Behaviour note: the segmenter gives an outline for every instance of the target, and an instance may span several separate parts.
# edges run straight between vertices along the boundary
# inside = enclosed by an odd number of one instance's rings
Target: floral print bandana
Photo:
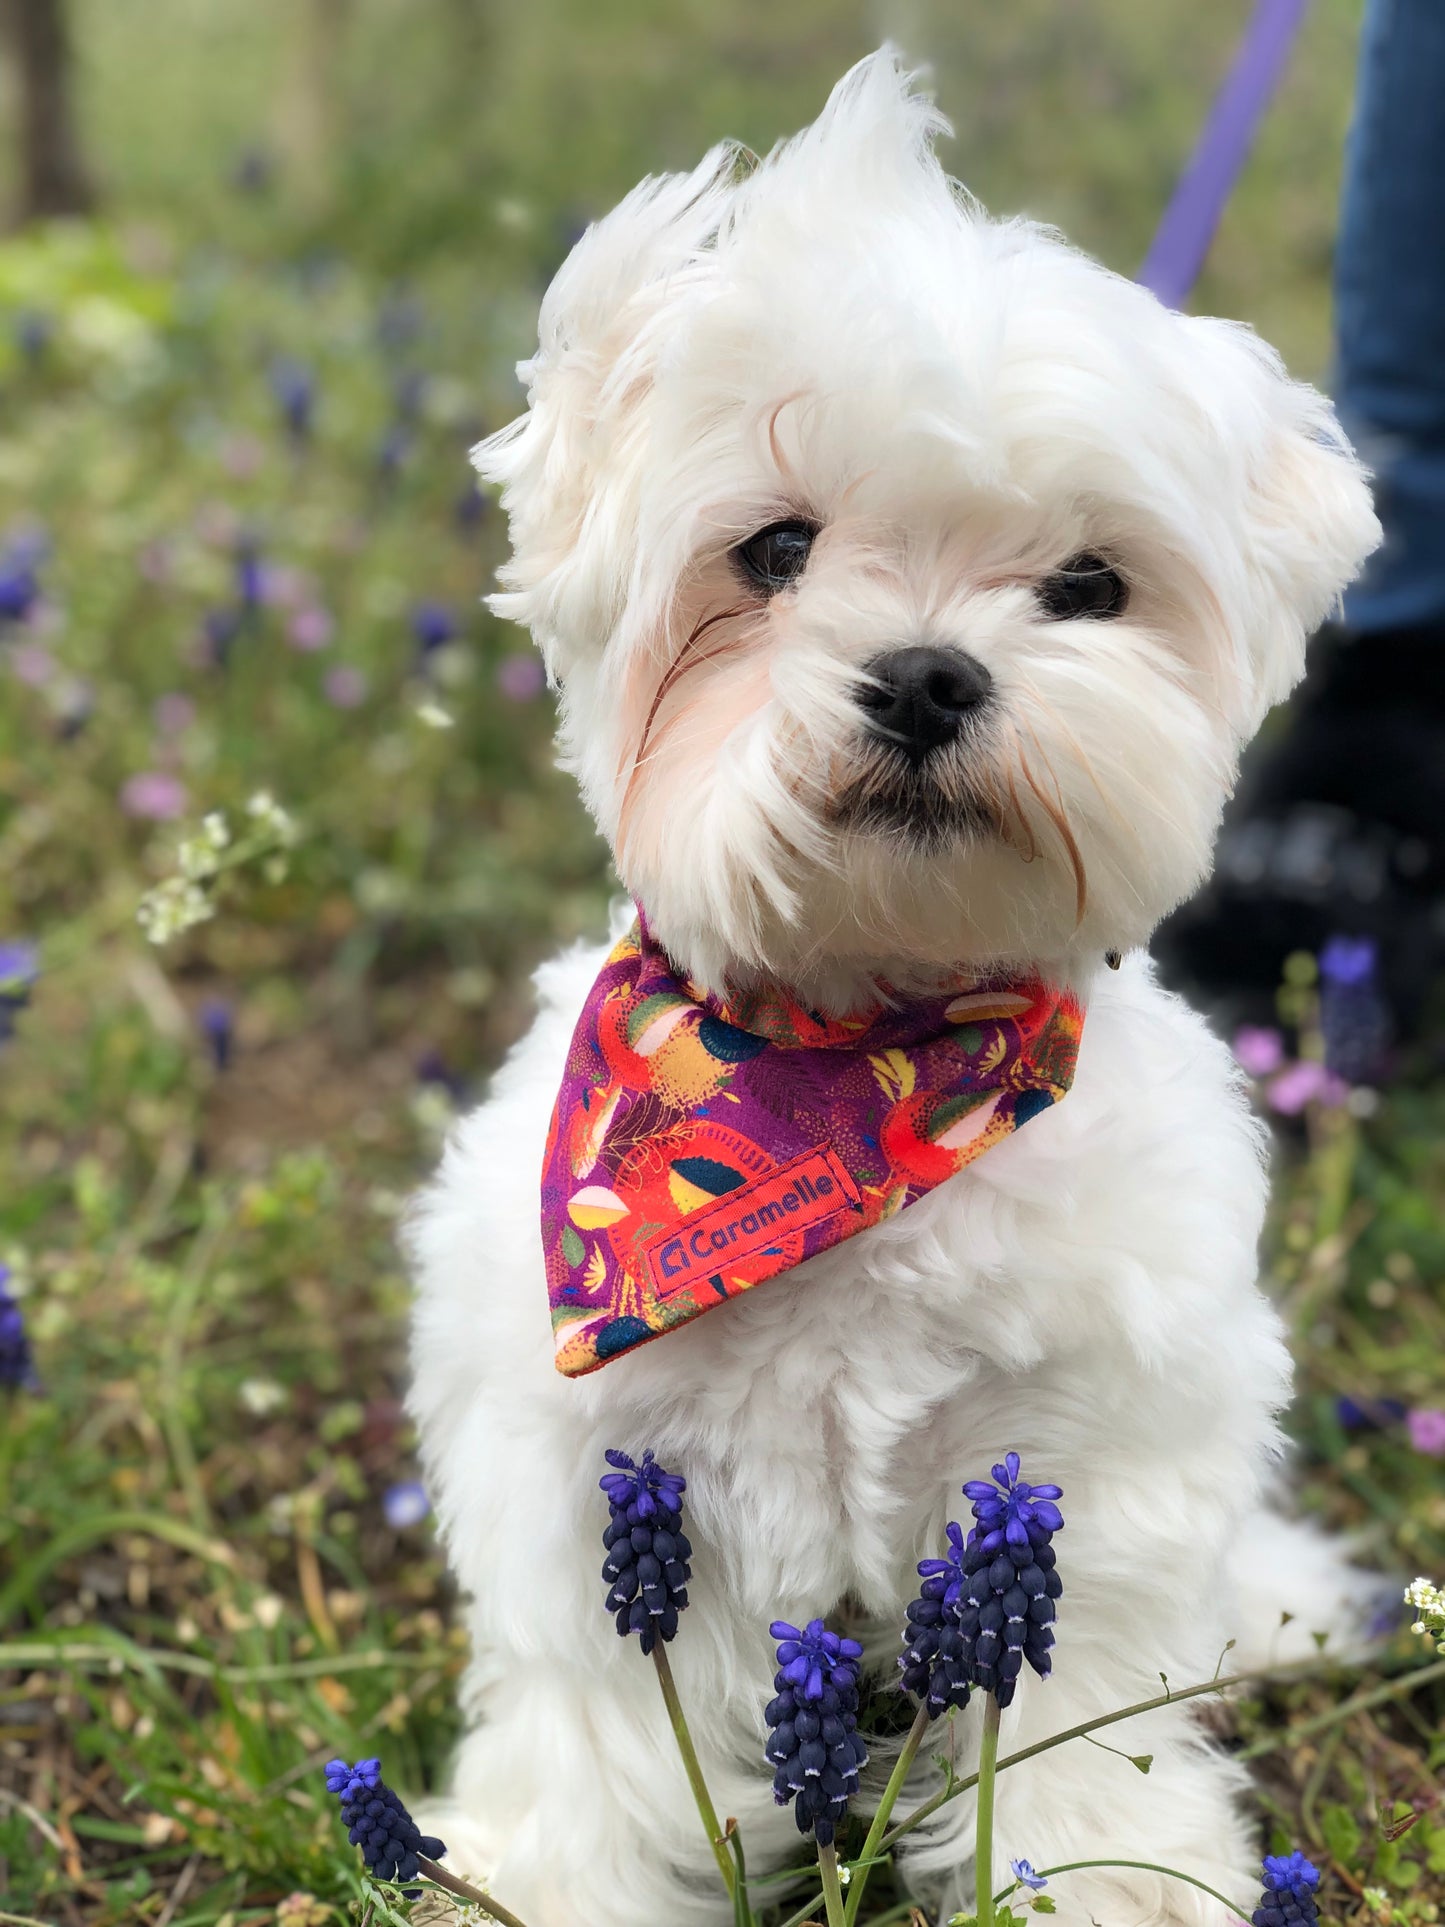
[[[778,991],[723,1002],[679,975],[639,921],[609,955],[577,1023],[549,1131],[542,1184],[542,1226],[557,1369],[581,1376],[904,1209],[1068,1092],[1083,1024],[1077,1001],[1038,982],[968,981],[928,998],[835,1019],[818,1016]]]

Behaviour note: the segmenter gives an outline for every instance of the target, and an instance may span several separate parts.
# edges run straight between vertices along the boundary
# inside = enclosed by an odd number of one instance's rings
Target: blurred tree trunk
[[[17,214],[20,222],[87,213],[94,206],[95,192],[82,155],[74,107],[72,51],[64,0],[2,0],[0,19],[14,68],[19,102],[20,198]]]
[[[339,153],[345,130],[344,56],[353,0],[289,0],[290,25],[285,56],[285,69],[278,99],[277,137],[297,201],[315,211],[323,210],[333,197]]]

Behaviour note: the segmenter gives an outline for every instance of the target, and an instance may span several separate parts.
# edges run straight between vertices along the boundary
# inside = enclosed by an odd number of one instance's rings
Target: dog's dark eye
[[[1124,612],[1129,598],[1128,587],[1121,575],[1099,554],[1088,552],[1073,557],[1057,572],[1045,578],[1037,585],[1036,594],[1046,616],[1053,620],[1076,619],[1104,619],[1118,616]]]
[[[787,587],[800,576],[805,566],[817,532],[812,525],[798,521],[787,521],[768,526],[733,550],[734,560],[752,583],[770,595]]]

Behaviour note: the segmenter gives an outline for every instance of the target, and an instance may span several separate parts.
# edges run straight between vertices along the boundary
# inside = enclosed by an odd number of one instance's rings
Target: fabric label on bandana
[[[685,1232],[663,1231],[644,1248],[658,1298],[665,1299],[698,1277],[718,1272],[724,1262],[730,1267],[759,1254],[770,1256],[784,1252],[783,1240],[845,1210],[861,1208],[858,1188],[829,1151],[816,1148],[774,1174],[726,1195],[721,1203],[687,1218]]]
[[[684,979],[639,923],[608,957],[577,1023],[549,1132],[542,1182],[542,1229],[557,1367],[568,1376],[585,1374],[898,1213],[1067,1093],[1072,1078],[1083,1018],[1073,997],[1034,981],[963,981],[934,995],[838,1018],[820,1016],[777,991],[723,1002]]]

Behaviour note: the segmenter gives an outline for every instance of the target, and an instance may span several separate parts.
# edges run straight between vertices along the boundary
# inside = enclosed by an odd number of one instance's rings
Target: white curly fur
[[[1065,1490],[1064,1591],[1053,1679],[1026,1679],[1005,1721],[1004,1750],[1214,1669],[1227,1639],[1245,1663],[1346,1625],[1362,1584],[1326,1541],[1262,1510],[1291,1374],[1279,1322],[1255,1284],[1265,1148],[1224,1048],[1154,977],[1138,947],[1202,875],[1242,743],[1302,672],[1305,638],[1378,538],[1364,479],[1324,403],[1242,327],[1176,315],[1027,222],[992,223],[945,178],[932,149],[941,122],[887,48],[845,77],[815,125],[759,165],[718,149],[692,174],[646,182],[581,240],[545,298],[526,414],[477,452],[482,473],[502,483],[514,548],[496,607],[530,626],[561,689],[561,744],[629,886],[677,962],[709,985],[772,978],[829,1007],[958,965],[1036,969],[1075,986],[1089,1013],[1070,1097],[896,1218],[579,1382],[554,1373],[537,1209],[542,1146],[571,1031],[604,952],[580,948],[538,973],[539,1018],[453,1141],[408,1230],[417,1287],[412,1411],[474,1645],[454,1788],[427,1821],[533,1927],[669,1927],[727,1919],[649,1667],[610,1627],[599,1580],[602,1448],[651,1448],[688,1479],[694,1598],[671,1654],[720,1811],[738,1816],[757,1869],[799,1852],[760,1760],[771,1619],[847,1613],[888,1669],[919,1559],[962,1505],[957,1487],[1011,1447]],[[1001,1859],[1151,1858],[1247,1899],[1255,1841],[1237,1801],[1242,1777],[1181,1707],[1111,1732],[1111,1745],[1155,1756],[1151,1774],[1077,1741],[1001,1778]],[[997,727],[958,753],[1001,806],[1002,834],[965,830],[940,845],[840,823],[832,803],[866,744],[855,698],[863,663],[891,644],[921,640],[966,647],[992,674]],[[1063,1921],[1220,1922],[1199,1891],[1144,1873],[1096,1872],[1056,1883]],[[1047,622],[1031,585],[1082,549],[1107,554],[1131,585],[1118,620]],[[945,1911],[971,1896],[971,1803],[959,1798],[911,1840],[904,1875]],[[798,586],[750,603],[727,556],[749,533],[791,515],[821,531]],[[973,1713],[957,1721],[960,1770],[977,1740]],[[709,621],[726,646],[688,656]]]

